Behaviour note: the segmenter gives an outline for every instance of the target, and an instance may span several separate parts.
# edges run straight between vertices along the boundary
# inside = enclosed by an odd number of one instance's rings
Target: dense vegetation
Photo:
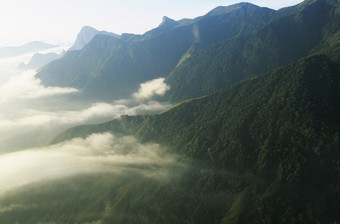
[[[319,55],[301,60],[296,63],[272,71],[258,77],[243,81],[218,93],[200,98],[186,101],[169,110],[158,115],[146,116],[125,117],[103,124],[77,127],[69,130],[56,137],[51,143],[78,136],[85,136],[91,133],[101,131],[135,135],[143,142],[155,141],[168,146],[172,152],[183,154],[199,163],[196,167],[174,183],[173,190],[177,196],[171,194],[168,201],[163,204],[156,199],[151,203],[156,203],[163,221],[173,223],[177,220],[185,220],[190,223],[217,223],[222,221],[228,223],[329,223],[340,219],[338,212],[340,208],[340,166],[340,120],[338,115],[340,111],[340,78],[339,63],[332,62],[339,59],[339,51],[334,51],[329,56]],[[173,197],[178,201],[170,217],[163,218],[169,211],[169,204],[173,205]],[[168,195],[169,191],[162,189],[160,195]]]
[[[298,59],[319,51],[325,51],[334,49],[339,46],[338,31],[340,27],[340,22],[339,4],[331,1],[307,1],[302,4],[294,7],[279,10],[275,14],[271,13],[268,20],[262,26],[254,28],[251,22],[247,20],[239,22],[241,27],[247,27],[248,24],[253,28],[253,32],[249,33],[241,32],[231,38],[224,38],[211,45],[203,47],[201,46],[195,47],[191,52],[191,57],[173,70],[167,78],[166,82],[171,86],[172,90],[168,92],[165,98],[174,101],[179,101],[212,93],[219,89],[223,88],[239,81],[247,77],[261,74],[279,66],[285,65]],[[263,12],[259,12],[253,7],[243,7],[239,10],[235,10],[231,12],[245,13],[244,17],[254,21],[258,20],[259,15],[263,15]],[[236,16],[227,14],[223,17],[232,19]],[[205,24],[207,26],[213,26],[213,22]],[[229,31],[227,26],[220,30],[225,30]]]
[[[109,100],[136,90],[139,83],[163,75],[171,86],[171,91],[164,97],[173,101],[185,100],[168,110],[156,115],[123,116],[107,123],[78,126],[65,131],[49,141],[46,145],[56,144],[78,137],[86,137],[94,133],[110,132],[117,136],[132,135],[144,144],[159,142],[178,163],[159,165],[127,166],[122,168],[123,172],[80,175],[60,180],[38,183],[0,197],[0,223],[91,223],[95,224],[122,223],[335,223],[340,221],[340,50],[339,32],[340,24],[339,2],[335,0],[307,0],[299,5],[276,11],[244,3],[228,7],[220,7],[203,16],[193,20],[174,21],[165,17],[161,26],[141,36],[125,34],[118,38],[99,34],[81,51],[70,51],[61,59],[44,67],[38,75],[46,85],[71,85],[83,89],[85,98],[91,97]],[[156,179],[153,175],[164,168],[168,174]]]
[[[167,77],[166,82],[172,87],[164,99],[175,102],[212,93],[248,77],[261,74],[279,66],[285,65],[305,56],[320,52],[326,52],[339,46],[339,39],[340,17],[338,1],[330,0],[308,0],[298,5],[276,11],[267,8],[263,8],[247,3],[242,3],[226,7],[218,7],[205,15],[194,19],[176,21],[166,18],[160,26],[142,35],[124,34],[120,36],[98,35],[87,45],[81,50],[68,52],[63,58],[52,63],[41,69],[37,76],[45,85],[54,86],[71,86],[83,90],[82,99],[97,99],[110,101],[114,99],[127,97],[137,90],[139,84],[148,80],[160,77]]]
[[[148,38],[132,35],[123,35],[119,38],[107,35],[98,35],[93,38],[92,41],[81,50],[67,52],[65,56],[59,60],[53,62],[44,67],[38,72],[37,77],[41,79],[44,84],[50,86],[71,86],[83,90],[82,99],[106,100],[119,99],[123,97],[128,97],[132,93],[138,90],[139,84],[152,79],[166,76],[176,65],[182,56],[191,45],[194,40],[194,36],[191,31],[190,27],[179,27],[164,34],[165,31]]]

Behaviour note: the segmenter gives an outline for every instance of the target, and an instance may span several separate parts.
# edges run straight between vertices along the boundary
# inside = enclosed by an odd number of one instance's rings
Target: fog
[[[28,71],[18,71],[19,75],[12,75],[7,82],[0,86],[0,103],[4,103],[26,99],[35,99],[48,97],[62,94],[66,94],[78,92],[79,90],[72,88],[50,87],[45,87],[42,85],[40,80],[35,78],[35,70],[30,70]]]
[[[32,70],[20,70],[16,67],[21,63],[27,63],[35,52],[32,53],[10,58],[0,58],[0,65],[0,195],[3,199],[9,194],[14,195],[28,187],[39,188],[40,184],[66,180],[83,175],[112,174],[120,174],[130,172],[156,180],[164,180],[169,178],[170,169],[176,167],[182,169],[186,166],[174,155],[167,153],[165,148],[155,143],[141,144],[132,136],[118,137],[109,133],[97,133],[84,138],[76,138],[69,141],[46,147],[40,147],[46,142],[57,134],[71,127],[82,124],[105,122],[125,115],[150,114],[160,112],[169,108],[171,103],[153,101],[153,96],[161,96],[171,88],[164,83],[164,78],[155,79],[140,84],[139,90],[127,98],[109,102],[73,102],[69,96],[82,93],[77,88],[51,87],[44,86],[40,80],[35,77],[36,71]],[[36,205],[23,204],[19,202],[0,207],[0,213],[7,213],[16,210],[24,210]],[[56,52],[60,53],[63,49],[59,47],[38,53]]]
[[[23,55],[17,57],[5,58],[0,59],[0,153],[12,152],[41,145],[53,136],[66,129],[81,124],[105,122],[117,118],[122,115],[131,115],[157,113],[167,109],[172,106],[168,103],[153,101],[152,99],[155,95],[159,96],[164,94],[170,87],[164,83],[164,78],[152,80],[145,83],[141,83],[138,91],[125,99],[118,100],[110,102],[91,102],[83,103],[70,101],[68,96],[76,94],[82,94],[80,90],[73,88],[51,87],[47,87],[42,84],[40,80],[35,77],[36,71],[32,70],[23,71],[16,68],[18,64],[29,61],[31,56],[36,52]],[[42,53],[55,52],[59,53],[64,49],[59,47],[39,52]]]
[[[141,84],[139,89],[137,93],[133,94],[133,95],[135,98],[140,100],[147,99],[155,95],[163,96],[170,88],[171,87],[164,83],[165,78],[159,78],[157,79],[151,80]]]
[[[0,155],[0,168],[1,172],[0,185],[0,196],[9,191],[13,191],[30,184],[45,181],[58,179],[72,176],[80,174],[86,174],[102,172],[119,172],[129,169],[152,178],[163,178],[167,176],[167,172],[169,167],[175,164],[180,165],[177,158],[173,155],[166,153],[166,150],[159,145],[154,143],[144,144],[139,143],[134,137],[128,136],[118,138],[109,133],[104,133],[100,134],[93,134],[84,139],[80,138],[76,138],[69,141],[43,148],[34,148]]]

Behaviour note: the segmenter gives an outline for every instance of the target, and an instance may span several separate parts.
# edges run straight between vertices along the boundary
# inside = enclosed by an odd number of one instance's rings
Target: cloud
[[[139,100],[149,99],[150,98],[156,95],[161,96],[165,94],[170,88],[171,87],[164,83],[165,78],[160,78],[152,80],[151,80],[144,83],[140,84],[140,87],[137,93],[133,94],[133,97]]]
[[[69,141],[54,145],[47,148],[35,148],[18,152],[4,154],[0,156],[0,168],[1,172],[0,185],[0,196],[6,193],[33,183],[37,183],[42,181],[55,180],[81,174],[108,172],[112,172],[119,173],[125,170],[131,170],[147,176],[151,178],[162,178],[167,176],[169,166],[176,164],[181,165],[174,155],[170,155],[159,145],[154,143],[144,144],[139,143],[134,137],[129,136],[121,137],[117,137],[109,133],[104,133],[100,134],[93,134],[84,139],[80,138],[76,138]]]
[[[11,204],[7,206],[0,206],[0,214],[2,213],[9,212],[11,211],[20,209],[21,210],[29,209],[30,208],[35,207],[34,205],[30,205],[16,204]]]
[[[156,94],[157,95],[164,94],[169,87],[163,83],[163,78],[152,80],[142,84],[139,92],[129,99],[122,99],[111,103],[103,102],[76,102],[67,97],[71,94],[78,94],[78,90],[74,88],[46,87],[36,78],[34,70],[28,71],[21,71],[11,68],[11,66],[24,58],[20,57],[0,60],[0,71],[4,71],[4,75],[8,77],[2,85],[0,79],[0,153],[7,152],[43,144],[50,138],[62,131],[73,126],[88,123],[96,123],[105,122],[117,118],[122,115],[127,115],[148,114],[162,111],[171,107],[171,104],[152,101],[146,98]],[[5,66],[7,60],[10,64]]]
[[[89,122],[101,122],[105,119],[115,119],[122,115],[135,115],[143,113],[148,113],[159,112],[167,109],[173,105],[166,103],[160,103],[156,101],[145,101],[143,102],[136,100],[154,94],[163,94],[168,88],[163,82],[163,78],[150,81],[141,85],[141,89],[134,99],[123,99],[109,103],[100,102],[94,103],[88,106],[84,105],[78,105],[78,107],[72,108],[72,104],[65,98],[61,98],[62,101],[56,101],[51,105],[48,98],[53,96],[69,94],[78,92],[78,90],[73,88],[45,87],[42,85],[40,80],[35,78],[33,71],[25,71],[19,75],[15,75],[4,84],[0,86],[0,102],[3,106],[0,110],[0,133],[3,129],[44,126],[55,124],[59,125],[64,124],[68,125]],[[47,110],[43,110],[34,106],[35,102],[41,102],[40,105],[48,105]],[[58,104],[70,104],[64,111],[57,108]]]
[[[87,105],[77,105],[73,107],[72,102],[68,102],[67,99],[58,100],[51,104],[46,100],[40,98],[35,101],[48,105],[44,110],[29,103],[32,100],[24,100],[19,103],[11,103],[11,101],[2,104],[3,108],[0,108],[0,152],[7,152],[24,148],[40,145],[47,141],[50,138],[62,131],[73,126],[83,124],[104,122],[115,119],[123,115],[149,114],[163,111],[172,106],[171,104],[152,101],[141,103],[133,99],[116,101],[112,103],[106,103],[100,102]],[[58,108],[61,103],[67,106],[62,110]],[[33,107],[31,110],[29,107]]]
[[[144,104],[136,104],[130,107],[126,105],[120,104],[96,103],[93,104],[89,107],[81,110],[65,111],[59,111],[55,112],[35,110],[23,110],[21,114],[18,115],[18,118],[14,119],[9,119],[4,116],[0,114],[0,131],[6,129],[13,128],[36,127],[47,126],[60,124],[64,124],[71,125],[87,122],[93,122],[102,120],[113,119],[120,117],[122,115],[135,115],[143,113],[158,112],[168,109],[172,105],[168,104],[163,104],[155,101],[151,101]]]
[[[81,223],[84,224],[102,224],[104,223],[100,220],[96,221],[88,222]],[[57,222],[50,221],[48,222],[39,222],[36,224],[57,224]]]
[[[4,84],[0,86],[0,102],[3,103],[11,100],[22,99],[35,99],[39,98],[55,96],[55,95],[68,94],[78,92],[78,90],[74,88],[49,87],[47,87],[42,85],[40,80],[34,77],[36,73],[32,70],[23,72],[18,75],[13,76]]]
[[[48,49],[46,50],[33,52],[25,54],[15,57],[0,58],[0,68],[1,76],[0,83],[1,83],[9,77],[9,76],[4,73],[15,73],[19,72],[16,69],[19,64],[24,63],[28,63],[34,54],[39,53],[44,54],[51,53],[55,53],[60,54],[62,53],[64,49],[68,49],[69,47],[69,43],[68,45],[62,44],[62,46],[57,47]],[[6,76],[5,78],[1,77],[5,75]]]
[[[99,221],[88,222],[82,223],[85,224],[102,224],[102,221],[98,220]]]

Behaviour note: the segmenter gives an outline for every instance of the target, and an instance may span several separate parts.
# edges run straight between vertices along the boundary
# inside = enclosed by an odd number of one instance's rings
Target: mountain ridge
[[[83,94],[82,99],[90,98],[107,101],[127,97],[138,89],[139,84],[155,78],[166,77],[165,81],[171,88],[162,99],[175,102],[212,93],[252,75],[258,75],[278,66],[285,65],[302,57],[322,51],[326,52],[339,46],[340,40],[337,35],[340,27],[338,13],[339,3],[328,0],[322,1],[307,1],[298,5],[278,10],[277,11],[247,3],[243,3],[225,7],[217,7],[203,16],[189,20],[177,21],[166,19],[170,24],[166,26],[160,26],[142,35],[124,34],[116,40],[110,40],[103,38],[95,38],[89,43],[87,48],[47,66],[36,75],[47,86],[65,86],[79,88]],[[94,48],[107,44],[102,55]],[[95,61],[91,67],[87,65],[88,61]],[[68,60],[76,63],[70,64]],[[95,59],[92,54],[96,55]]]
[[[51,139],[42,148],[33,151],[51,153],[54,161],[68,159],[72,165],[65,170],[66,178],[33,183],[3,196],[0,205],[0,223],[150,223],[214,223],[239,224],[336,223],[340,221],[340,45],[338,34],[340,26],[339,0],[307,0],[301,4],[276,11],[245,3],[214,9],[206,15],[194,19],[174,21],[165,18],[167,24],[140,35],[123,34],[118,38],[106,35],[95,35],[91,41],[80,50],[68,51],[64,57],[45,66],[37,75],[45,85],[75,86],[82,91],[83,99],[96,101],[110,101],[118,97],[123,98],[136,91],[140,82],[163,76],[172,89],[159,99],[170,100],[178,104],[158,114],[147,115],[125,116],[104,123],[83,125],[68,129]],[[76,170],[91,172],[72,176],[73,164]],[[49,168],[49,161],[42,161]]]
[[[12,46],[4,47],[0,48],[0,58],[9,57],[14,57],[22,55],[27,53],[31,53],[37,51],[45,50],[56,47],[59,45],[49,44],[44,42],[38,41],[32,41],[19,46]]]
[[[231,204],[225,203],[222,207],[224,212],[219,214],[219,220],[223,223],[287,223],[288,218],[291,222],[314,223],[318,222],[325,223],[334,222],[340,218],[337,212],[340,208],[336,201],[340,198],[335,188],[330,189],[329,186],[340,186],[340,170],[337,164],[340,159],[340,120],[338,116],[340,109],[340,67],[339,61],[340,49],[326,55],[312,56],[273,70],[265,74],[242,81],[214,94],[186,101],[168,110],[157,115],[124,116],[118,119],[102,124],[81,126],[70,129],[51,140],[49,145],[77,137],[85,137],[93,133],[110,132],[123,135],[133,135],[143,142],[157,142],[170,147],[170,151],[185,155],[202,162],[209,167],[230,172],[248,173],[252,178],[248,179],[248,184],[242,185]],[[219,190],[223,192],[229,189],[219,186],[224,177],[218,177],[212,191]],[[229,183],[230,189],[236,189],[239,185],[235,183]],[[203,185],[196,188],[202,190]],[[268,213],[269,208],[272,212]]]
[[[183,57],[193,46],[208,45],[212,43],[215,39],[228,38],[238,34],[242,27],[234,27],[228,31],[224,29],[222,33],[219,27],[226,26],[230,23],[233,24],[232,19],[225,20],[221,17],[201,17],[201,18],[184,22],[179,22],[170,26],[166,26],[166,29],[157,28],[148,32],[143,35],[122,35],[120,39],[112,37],[111,43],[104,52],[108,52],[108,49],[112,49],[111,52],[105,55],[98,55],[92,60],[97,62],[97,66],[83,68],[77,63],[69,64],[65,58],[48,65],[37,74],[37,77],[42,80],[43,84],[49,86],[54,85],[79,87],[87,96],[97,96],[97,98],[106,99],[132,94],[137,89],[139,84],[154,78],[167,76],[176,66]],[[82,51],[68,56],[68,61],[79,61],[83,66],[87,64],[86,60],[90,60],[91,56],[89,49],[105,44],[99,42],[101,38],[94,38]],[[249,19],[255,27],[262,25],[262,20],[266,20],[269,15],[267,15],[271,10],[253,6],[256,10],[265,11],[264,15],[255,20]],[[97,79],[101,84],[106,83],[114,88],[105,87],[105,93],[97,92],[86,86],[94,86],[94,89],[104,89],[98,87]],[[83,77],[83,80],[88,79],[88,83],[81,84],[70,80],[74,80],[81,73],[90,78]],[[123,79],[133,76],[133,80],[139,79],[139,83],[129,84]],[[255,28],[250,26],[242,29],[242,33],[249,32]],[[243,21],[242,16],[245,14],[236,14],[237,18],[233,21]],[[210,26],[209,19],[220,25],[214,27]],[[95,79],[92,79],[90,75],[85,73],[97,74]],[[142,57],[139,56],[140,52],[144,52]],[[129,93],[125,93],[128,89],[132,89]],[[114,70],[119,70],[120,75]],[[198,26],[203,26],[203,30]],[[214,36],[213,40],[209,40]]]
[[[50,63],[51,61],[59,59],[62,56],[53,52],[45,54],[37,53],[32,56],[30,60],[27,64],[23,63],[22,63],[17,67],[20,69],[37,69],[46,64]]]
[[[248,34],[234,37],[236,38],[222,40],[211,47],[199,48],[196,51],[188,60],[177,67],[168,75],[165,82],[173,88],[163,98],[176,102],[186,99],[212,93],[217,90],[253,75],[257,75],[279,66],[285,65],[307,55],[311,55],[321,51],[326,52],[339,47],[340,42],[335,38],[340,26],[339,21],[335,21],[336,16],[333,13],[340,8],[338,3],[334,4],[329,1],[311,1],[313,2],[299,4],[299,5],[279,10],[269,19],[268,23]],[[306,40],[306,36],[310,37]]]
[[[75,50],[80,50],[87,44],[97,35],[106,35],[114,37],[119,38],[120,36],[114,33],[112,33],[104,31],[99,31],[92,27],[88,26],[85,26],[81,28],[81,29],[77,36],[77,37],[74,43],[69,49],[70,51]]]

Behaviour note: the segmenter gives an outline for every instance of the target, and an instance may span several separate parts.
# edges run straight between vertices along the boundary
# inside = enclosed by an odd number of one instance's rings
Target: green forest
[[[298,5],[274,11],[247,3],[242,3],[227,7],[219,7],[196,19],[175,21],[165,17],[163,25],[142,35],[123,35],[120,39],[110,36],[98,35],[81,50],[68,52],[65,56],[41,68],[37,75],[45,85],[73,86],[82,90],[83,95],[75,99],[80,101],[94,99],[112,100],[119,96],[125,96],[137,90],[139,83],[161,76],[171,88],[165,95],[153,98],[174,103],[171,108],[156,114],[127,115],[102,123],[80,125],[68,129],[48,140],[41,148],[46,151],[89,138],[97,134],[111,134],[118,142],[118,150],[112,153],[120,159],[115,167],[99,173],[88,172],[49,181],[34,183],[0,197],[0,223],[41,224],[180,223],[224,223],[228,224],[261,223],[295,224],[306,223],[330,224],[340,222],[340,28],[340,3],[336,0],[307,0]],[[98,152],[105,168],[106,153]],[[128,148],[117,139],[129,141]],[[136,162],[124,162],[126,158],[133,158]],[[143,162],[149,155],[151,161]]]

